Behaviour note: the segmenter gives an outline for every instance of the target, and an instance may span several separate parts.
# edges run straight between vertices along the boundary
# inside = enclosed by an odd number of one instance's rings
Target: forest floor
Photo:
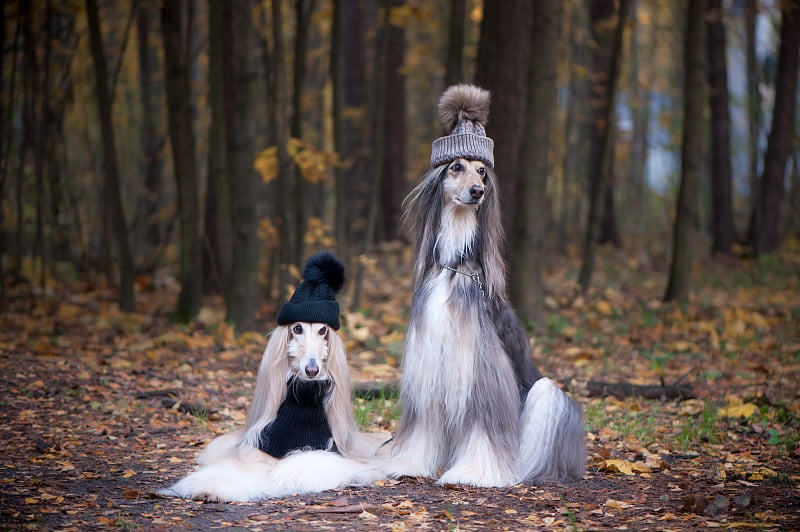
[[[694,296],[686,305],[662,304],[666,264],[604,249],[599,256],[593,291],[581,296],[574,283],[578,260],[555,256],[546,276],[548,290],[546,327],[532,341],[539,366],[579,400],[585,410],[588,442],[587,470],[583,479],[575,484],[518,485],[503,489],[442,486],[425,479],[387,480],[368,486],[248,504],[223,504],[161,498],[153,494],[191,471],[196,453],[215,436],[242,425],[267,332],[277,309],[266,303],[260,310],[259,331],[235,335],[223,319],[220,303],[211,300],[195,325],[177,325],[168,318],[177,290],[168,278],[139,278],[136,314],[120,313],[108,288],[85,283],[50,284],[44,292],[26,284],[7,285],[0,315],[0,529],[208,529],[230,527],[252,530],[381,529],[481,530],[726,529],[800,530],[800,245],[790,242],[780,254],[763,258],[704,261],[694,268]],[[342,335],[347,341],[354,381],[374,385],[397,380],[410,296],[408,250],[394,248],[369,262],[362,310],[344,313]],[[691,388],[692,398],[599,397],[589,393],[591,381],[645,385],[678,384]],[[393,429],[399,411],[395,398],[356,399],[356,414],[364,429]]]

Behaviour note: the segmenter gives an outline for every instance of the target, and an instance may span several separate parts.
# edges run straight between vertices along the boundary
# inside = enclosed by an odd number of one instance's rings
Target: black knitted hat
[[[344,267],[341,262],[328,252],[323,252],[313,256],[307,261],[303,274],[303,281],[299,284],[289,302],[285,303],[280,310],[277,319],[278,325],[288,325],[299,321],[313,323],[325,323],[335,330],[340,329],[339,312],[339,306],[335,296],[344,284]]]

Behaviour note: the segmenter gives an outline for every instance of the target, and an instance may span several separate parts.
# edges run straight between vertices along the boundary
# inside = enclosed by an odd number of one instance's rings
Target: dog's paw
[[[386,477],[394,478],[411,477],[434,478],[434,475],[427,469],[416,462],[400,457],[386,456],[388,457],[380,457],[375,460],[376,467],[380,469]]]
[[[457,466],[448,470],[438,479],[437,483],[442,485],[457,484],[481,487],[502,487],[514,484],[513,477],[506,473],[488,468],[482,468],[482,471],[478,471],[473,468],[461,467]]]

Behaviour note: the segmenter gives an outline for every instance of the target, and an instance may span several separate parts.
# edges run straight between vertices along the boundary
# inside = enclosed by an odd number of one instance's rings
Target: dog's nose
[[[311,378],[316,377],[319,373],[319,368],[315,361],[311,360],[306,366],[304,370],[307,376]]]
[[[470,188],[469,192],[470,192],[471,197],[477,200],[481,198],[484,194],[484,187],[480,185],[476,184],[473,184]]]

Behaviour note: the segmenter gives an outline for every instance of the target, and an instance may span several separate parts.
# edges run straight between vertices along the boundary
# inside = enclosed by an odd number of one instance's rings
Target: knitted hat
[[[335,330],[340,329],[339,312],[339,306],[334,294],[344,285],[344,265],[328,252],[323,252],[308,258],[303,275],[303,281],[299,284],[289,302],[285,303],[280,310],[277,319],[278,325],[286,325],[300,321],[312,323],[325,323]]]
[[[432,144],[431,166],[435,167],[459,158],[484,161],[489,167],[494,168],[493,140],[486,136],[485,127],[489,113],[490,95],[488,91],[472,85],[463,84],[449,87],[440,97],[438,108],[441,121],[445,130],[451,131],[451,135],[435,139]]]

